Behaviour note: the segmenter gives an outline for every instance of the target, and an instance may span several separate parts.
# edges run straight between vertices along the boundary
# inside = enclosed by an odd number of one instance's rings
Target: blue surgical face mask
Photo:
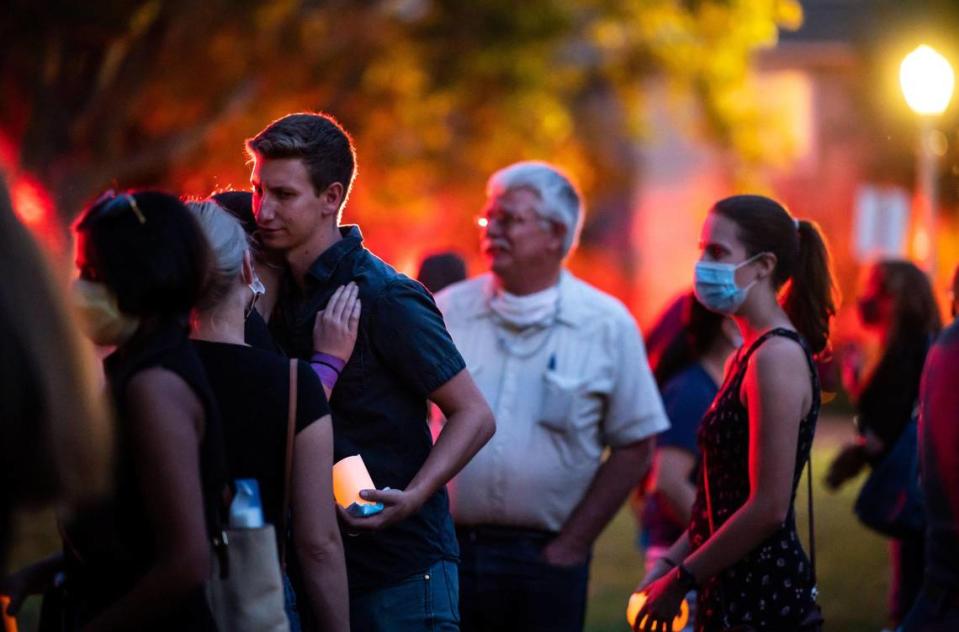
[[[758,279],[743,288],[738,287],[735,280],[735,273],[739,268],[752,262],[764,253],[759,253],[738,264],[703,261],[696,262],[694,281],[694,292],[696,297],[703,306],[712,311],[729,316],[735,313],[746,299],[749,289],[755,284]]]

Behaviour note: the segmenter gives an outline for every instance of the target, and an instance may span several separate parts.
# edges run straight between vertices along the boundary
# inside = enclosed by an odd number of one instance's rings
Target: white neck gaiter
[[[504,323],[516,329],[524,329],[535,326],[544,327],[552,324],[558,312],[559,292],[559,287],[555,285],[547,289],[533,294],[521,296],[514,295],[498,288],[490,301],[490,308]]]

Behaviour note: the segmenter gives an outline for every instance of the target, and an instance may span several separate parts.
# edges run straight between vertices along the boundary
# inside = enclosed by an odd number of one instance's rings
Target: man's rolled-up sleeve
[[[373,320],[370,336],[374,350],[389,368],[420,395],[426,397],[445,384],[464,369],[466,365],[446,328],[443,318],[432,297],[422,286],[412,280],[404,279],[391,283],[378,298],[373,310]]]

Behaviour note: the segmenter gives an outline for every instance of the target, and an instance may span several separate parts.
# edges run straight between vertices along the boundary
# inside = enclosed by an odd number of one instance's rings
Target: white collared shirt
[[[646,355],[639,329],[629,311],[617,300],[563,271],[559,282],[560,298],[555,324],[525,337],[501,326],[488,306],[495,282],[490,273],[449,287],[435,297],[447,326],[472,375],[494,413],[497,424],[496,434],[451,483],[452,511],[457,525],[491,524],[559,531],[586,491],[600,465],[605,447],[619,448],[666,430],[669,425]]]

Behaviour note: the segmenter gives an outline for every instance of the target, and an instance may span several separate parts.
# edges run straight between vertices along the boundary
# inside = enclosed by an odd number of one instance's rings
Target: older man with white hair
[[[554,166],[539,162],[519,162],[495,173],[488,182],[487,204],[480,222],[491,272],[445,289],[436,300],[472,375],[497,418],[498,432],[453,481],[453,513],[461,549],[460,602],[463,632],[518,630],[579,631],[584,625],[589,564],[593,542],[643,476],[650,464],[652,437],[669,426],[647,360],[638,327],[627,309],[616,299],[583,282],[564,269],[564,262],[577,243],[582,223],[582,197],[568,177]]]

